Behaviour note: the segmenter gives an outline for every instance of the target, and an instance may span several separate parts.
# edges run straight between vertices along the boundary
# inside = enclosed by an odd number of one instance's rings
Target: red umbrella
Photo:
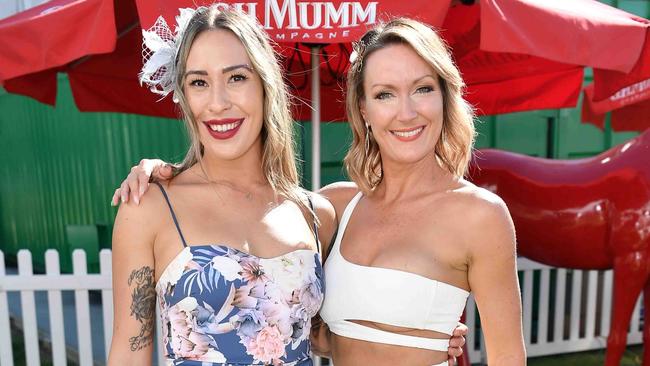
[[[588,85],[584,88],[582,110],[582,114],[581,118],[583,122],[594,124],[600,128],[604,128],[606,113],[611,111],[611,126],[614,131],[642,131],[650,126],[650,79],[649,79],[624,88],[618,91],[608,98],[600,101],[595,100],[594,83]]]
[[[155,105],[146,89],[140,88],[135,77],[140,67],[133,62],[133,55],[140,50],[141,38],[136,6],[132,1],[115,1],[115,9],[113,0],[53,0],[0,21],[0,45],[8,44],[13,51],[0,54],[0,70],[7,70],[1,74],[4,88],[10,92],[29,96],[47,104],[54,105],[56,100],[57,72],[66,72],[69,77],[76,104],[81,111],[114,111],[158,115],[163,108]]]
[[[568,2],[533,0],[485,0],[470,6],[449,6],[449,1],[431,3],[424,0],[404,2],[309,2],[258,0],[239,5],[245,11],[254,12],[275,40],[282,43],[287,69],[292,72],[289,81],[296,86],[296,95],[303,100],[311,100],[308,71],[311,63],[308,47],[302,43],[330,44],[321,49],[320,71],[323,87],[323,120],[344,120],[341,87],[350,49],[348,41],[356,38],[372,23],[391,14],[409,15],[440,27],[468,84],[468,98],[483,115],[534,109],[575,106],[580,91],[583,65],[594,67],[596,97],[601,93],[607,97],[623,87],[650,78],[648,47],[645,42],[648,32],[648,21],[592,0],[575,0]],[[175,116],[170,102],[152,104],[158,99],[136,83],[136,72],[140,67],[139,29],[128,27],[139,19],[146,30],[161,13],[172,24],[179,7],[196,5],[193,0],[155,1],[137,0],[137,16],[132,1],[117,1],[117,28],[121,34],[117,46],[118,53],[91,57],[61,66],[62,61],[52,62],[50,66],[69,73],[78,107],[82,110],[104,110],[168,116]],[[43,5],[0,22],[0,34],[4,35],[8,24],[24,27],[19,32],[31,35],[26,41],[33,43],[59,39],[49,50],[65,49],[61,44],[100,44],[101,36],[94,33],[95,27],[79,22],[69,13],[65,24],[75,24],[74,32],[69,31],[70,27],[48,24],[61,9],[35,17],[33,30],[28,21],[18,23],[15,19],[27,19],[29,14],[39,14],[56,4],[67,4],[71,8],[112,2],[107,0],[53,0]],[[35,96],[49,95],[38,99],[53,103],[53,74],[46,72],[4,82],[8,90]],[[0,56],[0,66],[11,76],[38,72],[46,67],[41,54],[5,52]],[[310,109],[303,105],[298,108],[298,119],[309,119]],[[112,19],[105,16],[81,16],[82,19]],[[53,38],[49,33],[68,34],[68,38]],[[76,40],[73,36],[88,35],[85,42]],[[9,42],[6,38],[0,38],[0,44]],[[90,50],[85,54],[108,51]],[[625,40],[625,47],[620,47],[621,40]]]
[[[444,18],[452,0],[439,1],[433,6],[429,0],[413,0],[406,2],[387,1],[327,2],[305,2],[268,0],[244,3],[229,3],[256,17],[273,40],[281,45],[278,49],[285,57],[285,66],[290,84],[299,101],[295,107],[294,115],[299,119],[310,119],[312,123],[312,159],[320,162],[320,118],[328,120],[343,119],[344,113],[344,106],[342,94],[342,79],[348,63],[349,43],[361,37],[370,24],[394,14],[418,18],[430,24],[439,24]],[[178,8],[191,7],[204,4],[210,4],[214,1],[176,0],[172,2],[165,0],[136,0],[142,28],[147,29],[154,25],[160,16],[169,24],[174,24],[174,18],[178,13]],[[320,164],[312,164],[312,190],[320,188]],[[324,49],[320,49],[322,44],[330,44],[334,46]],[[320,90],[323,85],[324,95],[321,99]],[[326,74],[322,80],[320,70]],[[348,44],[347,49],[340,44]],[[308,100],[312,103],[299,102]]]
[[[137,83],[137,73],[141,66],[141,30],[137,23],[141,20],[143,29],[149,28],[161,14],[172,28],[179,8],[210,4],[212,0],[198,1],[186,0],[164,1],[117,1],[114,16],[111,9],[97,5],[105,3],[113,4],[111,0],[55,0],[0,21],[0,35],[4,35],[7,25],[15,27],[17,31],[30,37],[14,46],[25,50],[21,53],[0,53],[0,68],[12,70],[0,77],[7,91],[29,96],[53,106],[56,98],[56,72],[68,73],[77,106],[81,111],[112,111],[169,117],[177,117],[173,104],[168,99],[156,104],[159,98]],[[310,48],[303,43],[327,43],[348,42],[357,38],[373,23],[392,14],[399,14],[414,17],[427,8],[425,21],[438,24],[446,13],[450,0],[441,1],[432,8],[427,0],[415,0],[405,4],[369,2],[314,3],[310,6],[290,0],[285,2],[273,0],[240,4],[244,11],[256,11],[260,21],[268,23],[266,29],[279,44],[278,50],[286,56],[287,69],[296,71],[289,82],[296,86],[298,99],[303,99],[311,93],[303,90],[307,84],[305,71],[310,69]],[[73,44],[104,43],[108,44],[98,52],[80,52],[58,62],[40,62],[51,53],[56,53],[61,44]],[[112,34],[103,37],[93,32],[92,24],[77,22],[76,18],[117,20],[117,33],[113,25]],[[343,106],[335,102],[340,99],[340,88],[326,88],[323,93],[327,100],[333,100],[337,117],[343,116]],[[51,10],[54,2],[67,4],[68,9],[95,9],[92,15],[71,12],[63,13],[63,9]],[[297,114],[298,119],[309,119],[310,108],[299,104]],[[347,56],[335,72],[337,79],[347,64]],[[0,43],[13,42],[12,38],[0,36]],[[314,23],[319,16],[322,21],[321,27],[314,28]],[[325,73],[334,64],[325,62],[323,69]],[[66,35],[85,35],[82,41]],[[45,48],[35,45],[41,43],[50,45]],[[36,19],[30,15],[43,13]],[[58,37],[49,36],[48,29]],[[11,65],[21,65],[20,69]]]
[[[29,74],[65,64],[87,55],[111,52],[114,49],[117,37],[112,0],[52,0],[40,6],[32,8],[0,21],[0,44],[3,50],[3,57],[0,57],[0,81],[22,75]],[[69,27],[70,19],[75,19],[74,28]],[[83,28],[84,32],[76,31]]]
[[[44,71],[62,66],[87,55],[111,52],[115,47],[117,38],[113,4],[113,0],[90,0],[81,2],[77,0],[53,0],[0,21],[0,47],[4,50],[0,59],[0,80],[4,81],[19,76],[28,75],[15,82],[4,82],[6,88],[12,92],[14,86],[28,95],[44,103],[54,104],[56,96],[56,72]],[[70,19],[75,19],[75,25],[87,31],[79,32],[69,27]]]
[[[52,63],[50,69],[38,73],[43,67],[34,67],[32,60],[39,58],[39,54],[29,53],[15,57],[14,61],[26,65],[25,69],[11,74],[18,77],[3,81],[5,88],[11,92],[27,95],[53,106],[56,98],[56,71],[67,71],[77,107],[83,111],[113,111],[170,117],[178,116],[169,98],[157,104],[159,97],[138,85],[137,75],[141,65],[141,36],[139,27],[134,27],[138,14],[143,29],[149,29],[161,15],[172,28],[179,8],[213,4],[212,0],[199,1],[187,0],[164,1],[160,0],[137,0],[137,13],[133,1],[119,1],[115,13],[119,35],[114,52],[88,57],[63,65]],[[416,17],[420,14],[423,21],[434,24],[440,23],[445,16],[451,0],[440,1],[432,8],[427,0],[415,0],[405,3],[368,1],[354,2],[315,2],[311,3],[273,0],[259,1],[250,3],[230,4],[256,15],[274,40],[279,43],[278,50],[287,56],[286,67],[291,73],[290,84],[296,87],[298,100],[310,99],[312,104],[297,103],[295,115],[300,119],[311,119],[315,126],[319,126],[320,112],[319,96],[315,94],[313,99],[309,89],[319,91],[320,82],[318,78],[312,78],[312,88],[306,88],[306,77],[311,64],[317,65],[319,61],[304,60],[305,43],[321,44],[347,42],[359,38],[369,25],[381,18],[387,18],[394,14]],[[63,33],[71,29],[65,25],[76,22],[71,14],[66,20],[67,24],[61,24],[60,19],[47,14],[42,17],[39,24],[27,21],[20,24],[20,31],[29,32],[35,37],[41,33],[33,29],[55,29]],[[336,87],[326,88],[324,95],[328,105],[335,106],[325,110],[335,112],[339,118],[344,114],[338,75],[342,75],[343,68],[339,68],[335,73],[337,82],[328,84]],[[314,159],[319,159],[319,144],[314,144]],[[313,128],[314,141],[320,141],[318,128]],[[78,0],[69,4],[77,6],[91,0]],[[308,55],[318,56],[314,49],[306,48]],[[111,18],[110,12],[105,12],[102,17]],[[324,62],[325,70],[333,64]],[[314,179],[315,189],[320,181]],[[315,172],[314,177],[319,177],[321,173]],[[346,66],[347,59],[339,65]],[[316,76],[321,76],[316,72],[310,72]],[[34,11],[42,11],[43,6]]]
[[[557,19],[557,23],[549,23],[546,14],[550,9],[543,9],[540,2],[534,9],[522,9],[522,2],[505,2],[500,6],[491,6],[490,12],[499,17],[507,17],[512,20],[507,23],[491,23],[511,26],[513,30],[520,28],[521,32],[500,32],[499,28],[493,29],[492,36],[488,37],[482,34],[481,48],[487,50],[506,50],[511,47],[510,52],[528,53],[563,62],[580,65],[590,65],[594,70],[594,82],[585,88],[582,119],[603,128],[605,112],[613,111],[611,121],[613,130],[641,131],[650,126],[650,41],[650,21],[601,4],[585,0],[574,0],[570,2],[552,4],[558,13],[551,19]],[[542,35],[535,37],[526,34],[523,29],[545,33],[547,42],[539,44],[530,40],[543,40]],[[567,32],[563,30],[574,24],[584,32]],[[597,22],[606,22],[611,25],[608,29],[596,27]],[[551,56],[553,48],[560,51],[566,46],[564,56],[559,51],[556,56]],[[516,16],[513,11],[527,12],[528,17]],[[534,49],[546,50],[544,54]],[[486,16],[482,13],[482,19],[487,20]],[[495,0],[489,0],[494,5]]]
[[[646,42],[650,21],[592,0],[574,0],[567,2],[535,0],[483,0],[478,4],[467,6],[458,5],[450,7],[444,22],[436,24],[451,48],[455,59],[468,86],[466,97],[477,109],[479,114],[495,114],[538,109],[573,107],[577,104],[583,81],[583,70],[585,66],[594,68],[596,92],[608,97],[623,88],[650,78],[650,42]],[[332,83],[336,89],[336,81],[342,83],[350,47],[345,45],[328,45],[324,50],[335,56],[328,60],[338,74],[321,67],[321,75],[334,75]],[[343,119],[343,115],[336,105],[344,97],[325,87],[325,92],[332,92],[329,105],[323,106],[323,119],[328,120]],[[308,99],[310,94],[299,90],[298,94]],[[624,40],[625,47],[620,46]]]

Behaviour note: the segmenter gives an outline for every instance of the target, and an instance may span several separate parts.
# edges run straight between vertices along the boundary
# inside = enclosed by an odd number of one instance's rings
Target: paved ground
[[[100,364],[104,363],[105,357],[101,297],[98,293],[90,292],[90,309],[93,358]],[[65,339],[66,344],[69,348],[74,350],[78,349],[78,343],[76,327],[75,302],[73,291],[63,291],[62,294],[64,319]],[[50,332],[49,317],[47,294],[45,291],[38,291],[35,295],[37,321],[38,327],[40,332],[49,336]],[[20,294],[13,292],[8,294],[9,311],[12,317],[17,320],[22,318],[21,311]],[[16,274],[17,270],[14,268],[7,268],[7,274]]]

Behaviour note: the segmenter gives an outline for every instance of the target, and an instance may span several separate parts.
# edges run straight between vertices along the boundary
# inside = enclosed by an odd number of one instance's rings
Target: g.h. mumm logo
[[[218,3],[218,6],[227,7],[231,6],[258,18],[266,30],[277,40],[295,39],[296,41],[315,40],[326,38],[332,38],[349,37],[349,29],[361,25],[370,25],[376,23],[378,2],[369,2],[365,4],[361,2],[341,2],[337,4],[331,1],[310,1],[298,2],[294,0],[264,0],[263,16],[258,16],[258,3]]]

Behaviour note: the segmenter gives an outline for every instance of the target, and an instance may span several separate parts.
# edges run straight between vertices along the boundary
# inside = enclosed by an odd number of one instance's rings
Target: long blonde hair
[[[269,37],[256,20],[239,10],[213,5],[209,7],[199,7],[189,22],[181,40],[175,63],[175,91],[190,140],[190,147],[183,161],[175,167],[178,173],[200,162],[203,154],[203,147],[200,141],[198,126],[193,117],[183,90],[183,76],[186,71],[186,64],[190,49],[195,39],[201,32],[217,29],[227,30],[233,33],[243,45],[252,63],[252,67],[262,80],[264,95],[262,137],[263,150],[262,165],[264,175],[275,192],[297,203],[301,208],[305,208],[299,185],[299,178],[295,158],[295,144],[292,128],[293,123],[289,106],[289,95],[282,77],[281,66],[271,45]]]
[[[366,128],[360,109],[360,103],[365,97],[363,86],[366,60],[372,53],[389,45],[398,44],[408,45],[435,70],[441,87],[443,102],[443,123],[441,135],[434,149],[438,163],[445,169],[456,176],[463,176],[466,172],[471,156],[475,133],[473,120],[474,112],[470,105],[463,99],[462,94],[465,85],[445,43],[434,30],[420,22],[406,18],[396,18],[385,24],[381,24],[370,30],[353,46],[357,55],[351,64],[347,77],[346,109],[353,136],[351,147],[344,160],[347,171],[350,177],[364,193],[369,193],[382,181],[383,175],[380,150],[375,140],[369,135],[369,141],[366,142]],[[369,145],[366,154],[366,143]]]

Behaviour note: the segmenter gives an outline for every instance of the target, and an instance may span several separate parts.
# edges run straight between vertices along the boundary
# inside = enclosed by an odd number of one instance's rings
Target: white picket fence
[[[8,300],[8,293],[16,292],[20,294],[26,361],[26,366],[40,366],[39,332],[37,328],[35,291],[46,291],[50,332],[46,335],[51,343],[53,366],[67,365],[65,333],[76,331],[79,363],[84,366],[97,363],[93,356],[91,342],[93,336],[103,336],[103,344],[108,355],[112,333],[111,251],[103,249],[100,254],[100,274],[87,274],[86,255],[81,249],[73,252],[73,274],[60,274],[58,251],[48,250],[45,256],[46,274],[33,274],[31,253],[25,249],[18,252],[18,274],[6,274],[4,256],[0,250],[0,366],[14,366]],[[520,258],[518,262],[522,283],[525,340],[529,357],[557,354],[605,348],[611,308],[612,271],[586,271],[558,269]],[[467,339],[470,358],[473,362],[486,362],[476,312],[476,306],[471,295],[467,305],[467,324],[471,331]],[[74,291],[76,330],[64,328],[62,291]],[[632,318],[627,344],[642,344],[642,332],[640,328],[642,319],[640,298]],[[101,291],[101,319],[91,319],[89,300],[89,290]],[[104,334],[92,334],[91,322],[102,321]],[[540,276],[538,290],[533,289],[535,272]],[[568,277],[570,277],[571,293],[567,299],[566,294]],[[163,366],[162,355],[158,351],[158,364]],[[570,304],[568,317],[564,310]],[[583,287],[583,276],[587,279]],[[552,305],[555,311],[549,311]],[[549,303],[553,297],[554,304]],[[535,298],[538,304],[533,304]]]
[[[613,271],[595,271],[572,270],[552,267],[519,257],[518,264],[522,288],[524,337],[528,357],[532,357],[584,351],[606,348],[606,341],[609,330],[612,301]],[[472,362],[486,362],[483,343],[475,345],[477,337],[481,339],[480,331],[477,327],[476,305],[471,295],[466,308],[467,318],[466,323],[472,333],[467,338],[469,355]],[[627,339],[628,345],[642,344],[642,296],[640,296],[632,316]],[[538,292],[534,288],[534,278],[536,271],[539,278]],[[567,294],[567,283],[570,279],[571,293]],[[551,276],[556,279],[551,287]],[[568,314],[564,309],[569,306]],[[552,305],[554,312],[550,311]]]

